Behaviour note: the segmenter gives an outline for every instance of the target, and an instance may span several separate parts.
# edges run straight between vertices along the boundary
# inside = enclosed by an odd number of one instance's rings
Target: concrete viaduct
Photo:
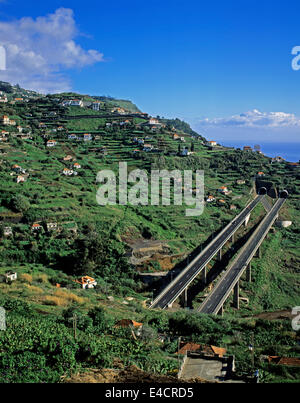
[[[222,248],[229,239],[234,239],[234,234],[243,224],[247,225],[250,218],[251,213],[257,205],[265,200],[265,196],[268,191],[264,188],[260,188],[258,194],[255,199],[248,204],[239,215],[234,218],[209,244],[201,253],[197,255],[195,259],[179,274],[167,286],[153,301],[149,308],[153,309],[157,308],[164,309],[171,307],[173,303],[178,297],[184,293],[185,299],[187,298],[187,290],[189,286],[201,272],[205,283],[206,281],[207,265],[217,253],[220,260],[222,257]],[[271,207],[264,202],[264,206],[266,209],[271,209]]]

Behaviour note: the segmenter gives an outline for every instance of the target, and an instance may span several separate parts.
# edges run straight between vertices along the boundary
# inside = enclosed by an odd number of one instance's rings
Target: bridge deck
[[[285,198],[281,198],[276,203],[247,242],[238,255],[229,267],[222,278],[221,278],[212,292],[202,304],[199,308],[198,312],[209,314],[216,314],[220,309],[228,297],[233,288],[239,280],[245,270],[267,234],[269,230],[278,216],[279,211],[286,200]]]
[[[245,221],[252,211],[265,196],[263,195],[258,195],[246,208],[225,227],[203,251],[166,287],[156,298],[153,302],[150,308],[159,308],[164,309],[178,298],[196,277],[205,267],[208,263],[216,254]]]

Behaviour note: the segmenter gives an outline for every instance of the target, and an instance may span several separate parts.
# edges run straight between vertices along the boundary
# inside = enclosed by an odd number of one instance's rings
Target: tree
[[[111,328],[112,324],[112,320],[107,316],[103,308],[101,307],[95,307],[93,310],[89,311],[88,315],[92,320],[93,325],[96,330],[97,333],[102,333],[108,329]]]
[[[10,202],[10,207],[17,212],[21,212],[23,213],[27,211],[30,207],[30,203],[26,197],[22,195],[17,195],[13,196]]]

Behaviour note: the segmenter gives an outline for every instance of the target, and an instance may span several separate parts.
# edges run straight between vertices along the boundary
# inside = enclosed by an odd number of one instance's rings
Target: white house
[[[152,151],[153,147],[151,144],[144,144],[144,145],[143,151],[150,152],[148,151]]]
[[[92,140],[92,138],[91,134],[86,133],[86,134],[83,135],[83,139],[84,141],[88,141]]]
[[[211,202],[215,201],[215,200],[214,196],[210,195],[209,195],[206,200],[207,203],[211,203]]]
[[[10,271],[5,273],[6,282],[12,281],[16,281],[17,279],[17,273],[15,272]]]
[[[228,194],[229,192],[228,188],[225,186],[223,186],[219,188],[218,191],[219,192],[224,194]]]
[[[64,168],[63,173],[65,176],[72,176],[74,172],[73,170],[66,168]]]
[[[272,162],[280,162],[280,163],[285,161],[284,158],[283,158],[279,156],[272,158]]]
[[[2,121],[3,125],[10,125],[10,120],[8,116],[4,115],[2,117]]]
[[[83,107],[83,101],[79,99],[74,99],[70,101],[70,106]]]
[[[46,224],[47,230],[48,232],[52,231],[56,231],[58,228],[58,224],[55,222],[49,222],[47,223]]]
[[[47,147],[53,147],[57,145],[57,141],[53,140],[48,140],[47,143]]]
[[[16,179],[17,184],[18,183],[22,183],[26,182],[26,177],[22,176],[23,175],[18,175]]]
[[[83,289],[90,288],[94,288],[97,284],[96,280],[93,278],[89,276],[84,276],[79,279],[80,280],[75,280],[75,282],[81,285]]]
[[[34,232],[42,230],[43,227],[38,223],[34,223],[31,228],[32,231]]]
[[[149,125],[160,125],[160,121],[159,123],[158,119],[154,118],[150,118],[149,123]]]
[[[99,111],[102,104],[101,102],[93,102],[92,105],[92,109],[96,111]]]
[[[11,236],[13,234],[12,229],[11,227],[4,227],[4,231],[3,232],[4,236]]]

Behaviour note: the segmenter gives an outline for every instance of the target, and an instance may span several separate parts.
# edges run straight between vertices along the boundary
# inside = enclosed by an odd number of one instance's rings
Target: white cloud
[[[96,50],[84,50],[75,40],[79,34],[74,17],[73,10],[65,8],[59,8],[52,14],[35,18],[27,17],[9,22],[0,22],[0,44],[6,49],[7,59],[7,69],[0,72],[0,80],[8,81],[14,84],[17,83],[27,88],[42,92],[65,91],[71,89],[71,84],[68,78],[62,71],[74,68],[82,68],[103,61],[103,54]]]
[[[226,118],[203,119],[196,122],[197,126],[218,127],[238,127],[261,128],[272,128],[295,127],[300,127],[300,118],[292,114],[281,112],[261,112],[256,109],[239,115],[234,115],[230,117]]]

